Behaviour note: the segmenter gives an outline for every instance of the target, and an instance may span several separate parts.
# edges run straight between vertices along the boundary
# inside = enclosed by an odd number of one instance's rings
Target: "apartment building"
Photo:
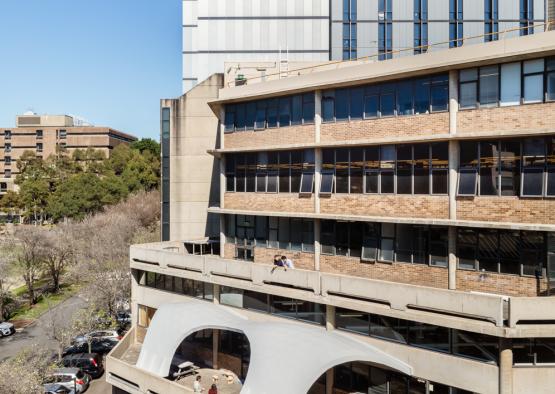
[[[25,151],[35,152],[38,157],[46,158],[61,149],[65,149],[69,153],[77,149],[93,148],[102,152],[108,157],[113,148],[122,143],[127,144],[137,139],[133,136],[107,127],[101,127],[78,125],[71,116],[63,115],[46,115],[27,114],[16,116],[16,128],[0,128],[0,195],[8,190],[13,190],[15,178],[18,174],[17,161]]]
[[[379,60],[494,40],[543,31],[549,10],[553,13],[553,1],[547,0],[372,0],[312,0],[294,1],[250,0],[183,0],[183,94],[214,73],[228,73],[230,68],[223,68],[224,62],[235,62],[234,67],[249,72],[249,66],[242,64],[249,61],[271,62],[285,74],[295,69],[289,62],[321,62],[331,60],[346,60],[369,56]],[[266,73],[266,67],[258,65],[260,74]]]
[[[131,246],[133,329],[107,358],[107,379],[117,393],[186,393],[183,383],[167,380],[177,359],[193,361],[203,371],[230,370],[241,380],[243,393],[550,393],[555,383],[555,304],[554,179],[555,169],[555,32],[534,35],[364,64],[347,62],[339,67],[315,68],[297,76],[228,87],[223,75],[215,75],[176,100],[162,100],[162,153],[168,177],[163,194],[167,242]],[[286,270],[273,264],[274,256],[286,255],[296,267]]]

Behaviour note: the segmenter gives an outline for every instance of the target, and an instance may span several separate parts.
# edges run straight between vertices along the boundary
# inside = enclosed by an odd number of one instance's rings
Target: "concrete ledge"
[[[555,297],[511,297],[510,300],[509,326],[513,328],[519,324],[519,321],[551,321],[551,323],[555,323]]]
[[[497,327],[502,327],[504,319],[503,313],[504,297],[500,296],[484,294],[476,294],[450,290],[436,289],[427,287],[411,285],[339,275],[321,273],[322,295],[332,294],[367,299],[387,303],[394,309],[403,311],[411,307],[430,311],[434,311],[491,321],[495,323]]]
[[[205,266],[204,271],[205,275],[220,275],[227,276],[235,278],[240,278],[248,280],[252,280],[252,264],[250,263],[231,260],[225,260],[218,257],[205,257]]]
[[[286,271],[282,268],[272,269],[275,267],[259,264],[252,264],[252,279],[253,283],[258,285],[271,284],[282,284],[298,288],[311,290],[316,294],[320,294],[320,273],[315,271],[292,269]]]

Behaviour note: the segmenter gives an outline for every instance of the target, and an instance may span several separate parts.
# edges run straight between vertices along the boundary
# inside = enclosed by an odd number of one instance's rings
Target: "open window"
[[[327,170],[322,172],[321,176],[320,195],[329,195],[333,192],[334,174],[333,170]]]
[[[477,189],[477,173],[476,169],[461,169],[459,173],[459,180],[457,194],[459,196],[475,196]]]
[[[300,194],[308,195],[313,193],[314,179],[314,173],[312,172],[303,172],[301,177]]]

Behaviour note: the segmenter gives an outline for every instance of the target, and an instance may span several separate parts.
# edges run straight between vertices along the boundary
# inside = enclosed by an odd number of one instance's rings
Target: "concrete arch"
[[[250,344],[251,349],[249,369],[241,394],[305,394],[317,378],[330,368],[346,362],[363,361],[393,369],[408,375],[412,375],[412,368],[403,362],[370,345],[337,332],[330,332],[308,325],[283,322],[262,322],[249,320],[236,311],[230,308],[198,301],[192,301],[185,303],[167,304],[160,307],[153,318],[142,347],[137,366],[159,376],[164,377],[168,375],[172,358],[179,344],[189,335],[202,329],[219,329],[243,332]]]

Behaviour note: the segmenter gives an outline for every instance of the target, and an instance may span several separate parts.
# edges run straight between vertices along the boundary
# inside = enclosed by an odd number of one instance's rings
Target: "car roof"
[[[75,374],[81,371],[79,370],[81,369],[74,367],[67,367],[63,368],[59,368],[53,371],[52,374],[53,375],[66,374]]]
[[[96,357],[98,355],[95,353],[74,353],[76,354],[71,354],[64,357],[63,356],[64,361],[66,359],[81,359],[85,358],[87,359]]]

